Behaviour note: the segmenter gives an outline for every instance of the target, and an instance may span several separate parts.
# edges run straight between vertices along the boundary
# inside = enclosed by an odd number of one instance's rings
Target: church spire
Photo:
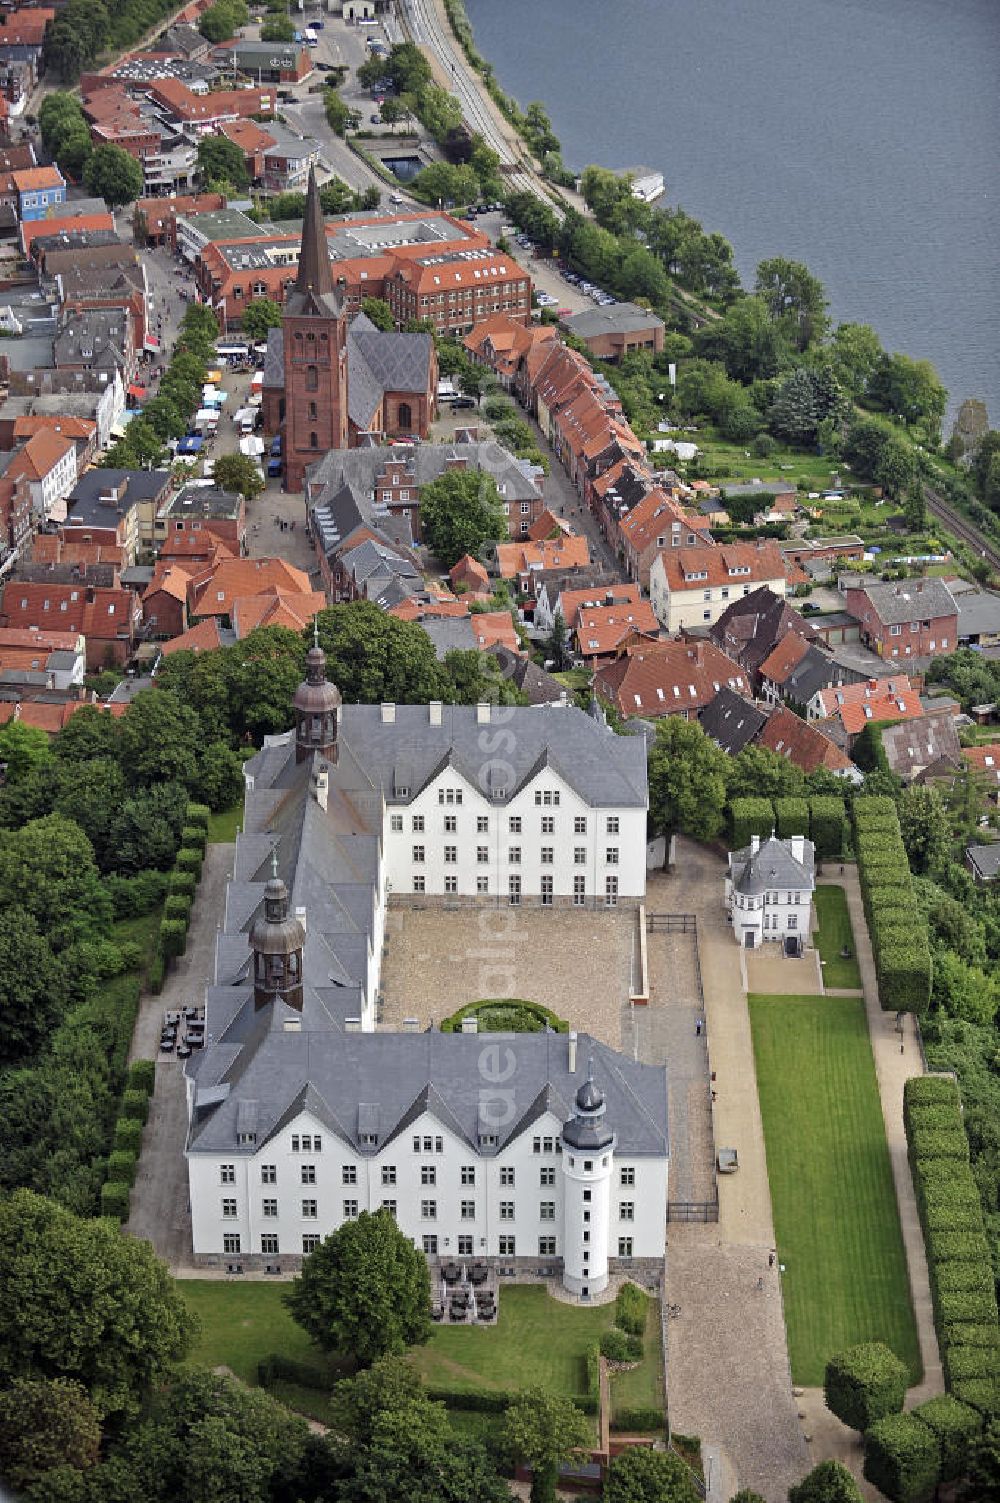
[[[334,292],[333,280],[323,214],[314,167],[310,167],[307,195],[295,291],[320,297]]]

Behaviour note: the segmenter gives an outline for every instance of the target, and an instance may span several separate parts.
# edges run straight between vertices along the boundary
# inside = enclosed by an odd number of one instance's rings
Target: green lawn
[[[664,1409],[665,1405],[660,1324],[660,1300],[650,1298],[648,1302],[648,1310],[644,1338],[644,1359],[639,1365],[615,1375],[611,1379],[612,1410],[617,1414],[626,1409],[651,1408]]]
[[[429,1384],[463,1391],[516,1389],[537,1385],[570,1395],[581,1395],[586,1392],[585,1352],[614,1321],[614,1304],[582,1309],[553,1300],[542,1286],[504,1286],[500,1290],[497,1326],[436,1326],[427,1346],[412,1349],[411,1360]]]
[[[857,951],[845,891],[837,884],[820,884],[815,888],[814,901],[819,926],[813,937],[823,963],[824,985],[829,988],[861,990],[862,983],[857,958]],[[841,951],[846,948],[850,950],[850,958],[843,957]]]
[[[322,1355],[301,1327],[297,1325],[283,1303],[282,1296],[289,1285],[280,1283],[179,1280],[176,1286],[189,1308],[199,1316],[201,1327],[190,1361],[211,1368],[224,1364],[247,1383],[256,1384],[258,1363],[272,1352],[316,1366],[323,1361]]]
[[[778,1252],[784,1266],[783,1295],[793,1382],[810,1386],[822,1384],[826,1360],[839,1349],[864,1341],[883,1340],[907,1363],[915,1383],[922,1374],[895,1194],[863,1002],[860,998],[754,995],[749,1005]]]
[[[236,838],[237,826],[241,826],[243,818],[243,803],[239,802],[227,810],[210,814],[208,825],[208,843],[233,843]]]
[[[161,919],[161,909],[158,907],[148,914],[115,922],[112,928],[112,939],[116,942],[134,942],[140,945],[143,956],[143,966],[148,967],[155,952]]]

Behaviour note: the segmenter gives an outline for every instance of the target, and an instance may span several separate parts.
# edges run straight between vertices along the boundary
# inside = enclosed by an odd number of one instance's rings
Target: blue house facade
[[[57,167],[30,169],[23,173],[15,173],[14,177],[18,187],[19,203],[19,217],[22,222],[30,222],[44,219],[57,207],[66,202],[66,184]],[[24,185],[18,182],[18,178],[27,179]]]

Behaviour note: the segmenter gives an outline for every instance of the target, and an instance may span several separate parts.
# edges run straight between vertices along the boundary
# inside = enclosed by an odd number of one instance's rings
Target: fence
[[[719,1219],[718,1187],[714,1187],[713,1199],[698,1202],[668,1201],[667,1210],[667,1222],[688,1223],[717,1223]]]
[[[649,932],[686,933],[697,934],[697,917],[693,914],[661,913],[648,913],[647,918],[647,928]]]

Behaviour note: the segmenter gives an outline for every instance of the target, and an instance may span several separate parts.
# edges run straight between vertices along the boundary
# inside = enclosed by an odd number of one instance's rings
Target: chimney
[[[577,1050],[578,1036],[576,1030],[570,1030],[568,1037],[568,1069],[571,1074],[575,1074],[577,1066]]]
[[[396,716],[395,712],[396,708],[394,703],[384,701],[381,705],[381,720],[383,724],[391,724],[395,723]]]
[[[323,763],[314,777],[314,792],[317,803],[322,810],[326,812],[328,805],[329,777],[329,768]]]
[[[755,855],[759,852],[760,846],[760,836],[756,834],[751,835],[750,848],[751,855]]]
[[[559,707],[566,707],[568,704],[568,691],[564,690],[561,690],[558,703]]]
[[[463,1016],[461,1030],[463,1034],[478,1034],[478,1019],[475,1014]]]
[[[441,701],[431,700],[428,705],[429,715],[429,725],[441,727],[442,723],[442,710],[443,706]]]
[[[294,911],[294,915],[296,919],[301,925],[304,935],[307,931],[307,909],[303,906],[297,906]]]
[[[491,708],[489,702],[479,702],[476,706],[476,714],[477,724],[482,725],[486,725],[490,724],[490,716]]]
[[[792,858],[799,862],[804,861],[804,849],[805,837],[801,835],[793,835],[790,841]]]

